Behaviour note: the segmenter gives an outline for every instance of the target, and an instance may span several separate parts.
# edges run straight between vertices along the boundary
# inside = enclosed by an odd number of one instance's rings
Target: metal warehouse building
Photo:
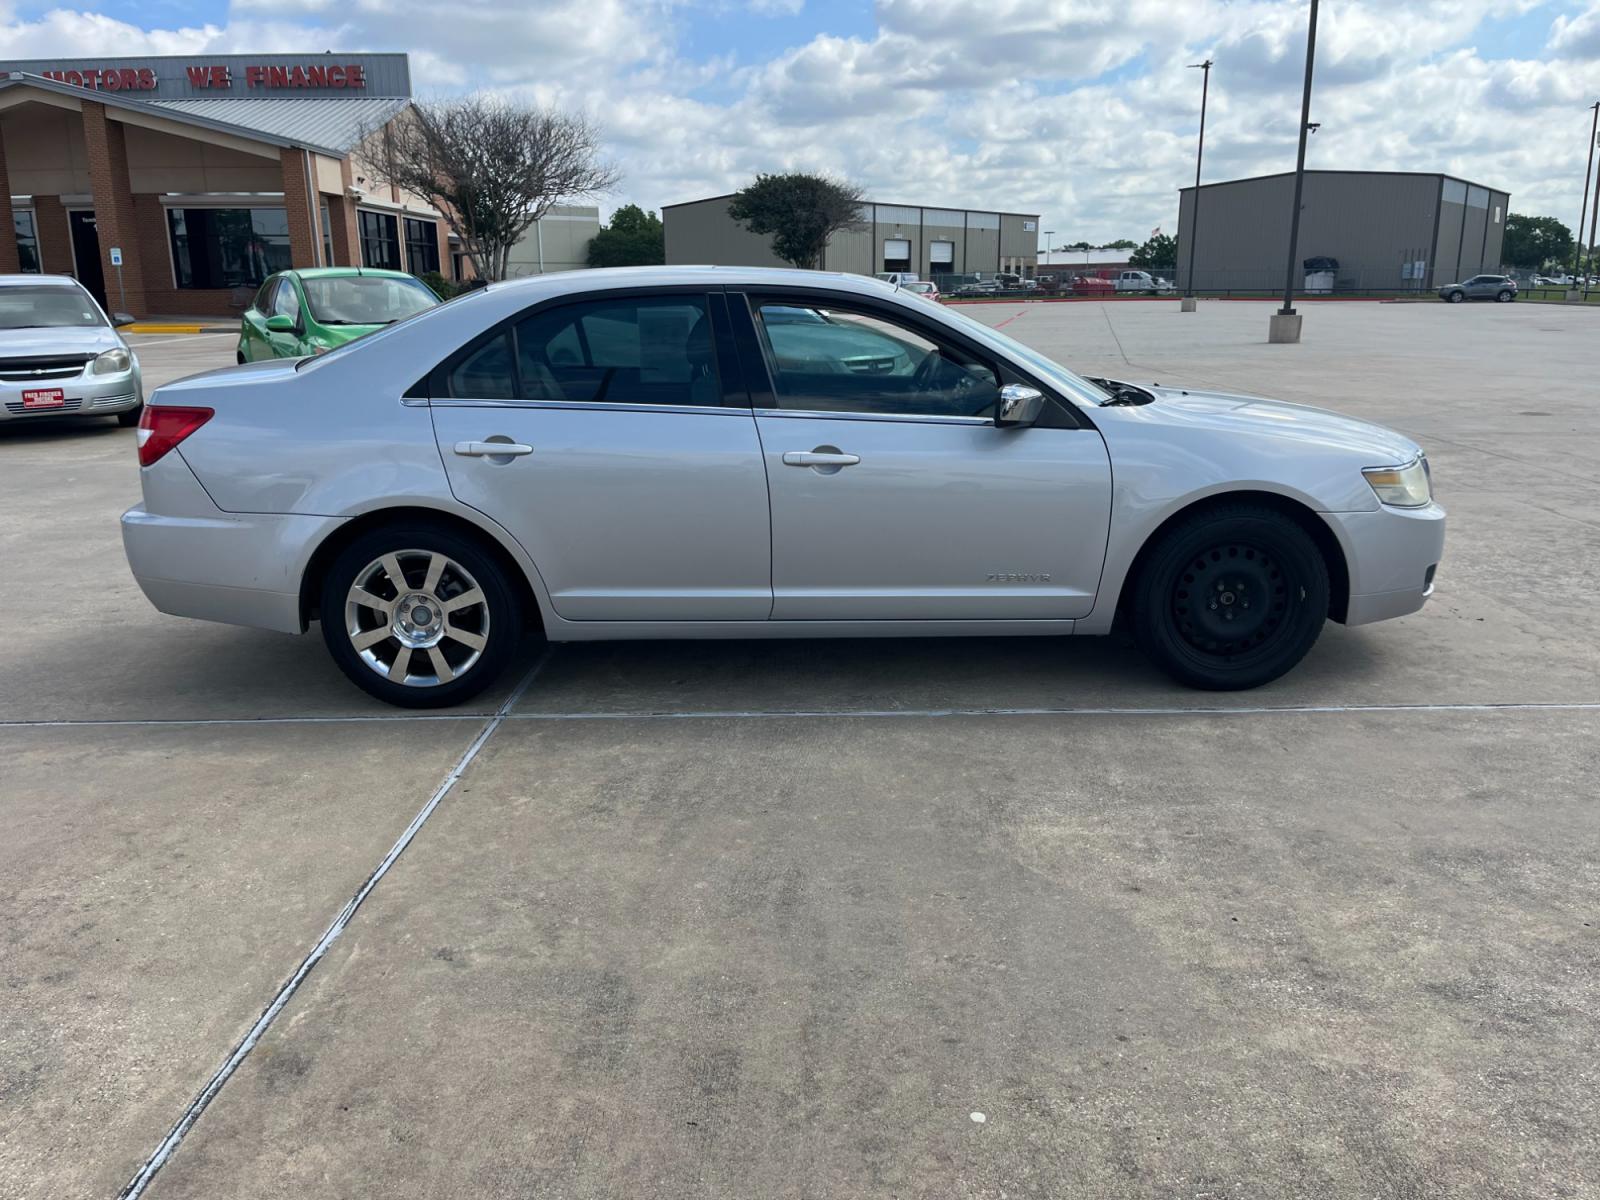
[[[836,233],[825,249],[823,269],[870,275],[890,271],[912,271],[925,278],[964,273],[1031,272],[1038,254],[1038,215],[870,202],[863,203],[856,228]],[[663,207],[666,263],[756,266],[787,266],[773,252],[769,237],[752,233],[727,213],[731,194]]]
[[[1297,257],[1337,259],[1335,290],[1426,290],[1499,266],[1509,193],[1436,172],[1306,171]],[[1294,186],[1293,172],[1205,185],[1199,189],[1199,221],[1195,252],[1195,284],[1198,291],[1271,291],[1282,288]],[[1194,231],[1196,188],[1180,190],[1178,286],[1187,288],[1189,244]]]

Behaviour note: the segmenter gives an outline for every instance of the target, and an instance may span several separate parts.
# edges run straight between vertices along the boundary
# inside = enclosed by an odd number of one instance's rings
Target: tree
[[[589,243],[586,262],[593,268],[661,264],[665,262],[663,224],[653,211],[648,212],[631,203],[618,208],[609,222]]]
[[[444,217],[481,280],[504,279],[511,249],[527,231],[557,203],[600,195],[616,184],[619,172],[598,158],[599,131],[583,116],[527,106],[497,97],[480,95],[454,99],[416,102],[397,119],[381,127],[366,130],[356,152],[357,169],[368,179],[398,188],[429,201]]]
[[[1066,245],[1063,249],[1069,251],[1087,251],[1094,248],[1088,241],[1080,241]]]
[[[1506,216],[1501,259],[1503,265],[1532,270],[1540,269],[1551,263],[1570,263],[1574,242],[1568,227],[1554,217],[1536,217],[1512,213]]]
[[[1177,243],[1174,237],[1157,233],[1130,255],[1129,266],[1158,272],[1175,270],[1177,254]]]
[[[858,186],[824,176],[804,173],[773,174],[758,174],[754,182],[735,194],[728,206],[729,215],[755,234],[771,235],[774,254],[801,269],[818,267],[828,241],[835,232],[860,227],[859,210],[864,198]]]
[[[1108,243],[1099,249],[1124,250],[1131,250],[1136,249],[1137,244],[1130,240],[1121,239]]]

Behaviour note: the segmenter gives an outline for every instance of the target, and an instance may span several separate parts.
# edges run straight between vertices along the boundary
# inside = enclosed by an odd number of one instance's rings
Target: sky
[[[81,8],[0,0],[0,58],[255,52],[407,51],[419,97],[488,89],[589,115],[622,179],[602,209],[632,202],[647,208],[733,191],[761,171],[818,170],[851,180],[882,201],[1039,213],[1053,244],[1144,237],[1176,226],[1177,189],[1193,180],[1202,73],[1186,65],[1213,58],[1204,165],[1208,181],[1293,170],[1305,47],[1307,0],[581,0],[106,0]],[[1577,221],[1593,102],[1600,98],[1600,0],[1322,0],[1308,167],[1444,171],[1511,192],[1512,211]]]

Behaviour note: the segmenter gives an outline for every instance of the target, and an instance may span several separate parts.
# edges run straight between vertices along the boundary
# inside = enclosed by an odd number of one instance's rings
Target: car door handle
[[[806,451],[792,451],[783,453],[782,460],[785,465],[808,467],[828,466],[839,467],[858,464],[860,460],[859,456],[853,454],[838,452]]]
[[[454,453],[463,456],[486,457],[508,457],[528,455],[534,452],[534,448],[530,445],[506,441],[458,441],[454,446]]]

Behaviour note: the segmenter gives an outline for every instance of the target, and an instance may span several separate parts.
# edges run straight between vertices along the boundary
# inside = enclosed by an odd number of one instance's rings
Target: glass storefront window
[[[440,262],[438,248],[437,225],[432,222],[409,218],[405,218],[403,222],[406,246],[406,255],[409,271],[416,275],[439,270]]]
[[[14,210],[14,230],[17,243],[21,273],[41,273],[35,214],[30,210]]]
[[[292,266],[286,210],[281,208],[175,208],[167,210],[177,285],[181,289],[220,289],[244,286],[258,287],[268,275]]]
[[[394,215],[361,209],[358,214],[363,266],[378,269],[402,270],[396,219]]]
[[[327,203],[322,203],[321,208],[321,221],[324,257],[323,266],[335,266],[330,208]]]

